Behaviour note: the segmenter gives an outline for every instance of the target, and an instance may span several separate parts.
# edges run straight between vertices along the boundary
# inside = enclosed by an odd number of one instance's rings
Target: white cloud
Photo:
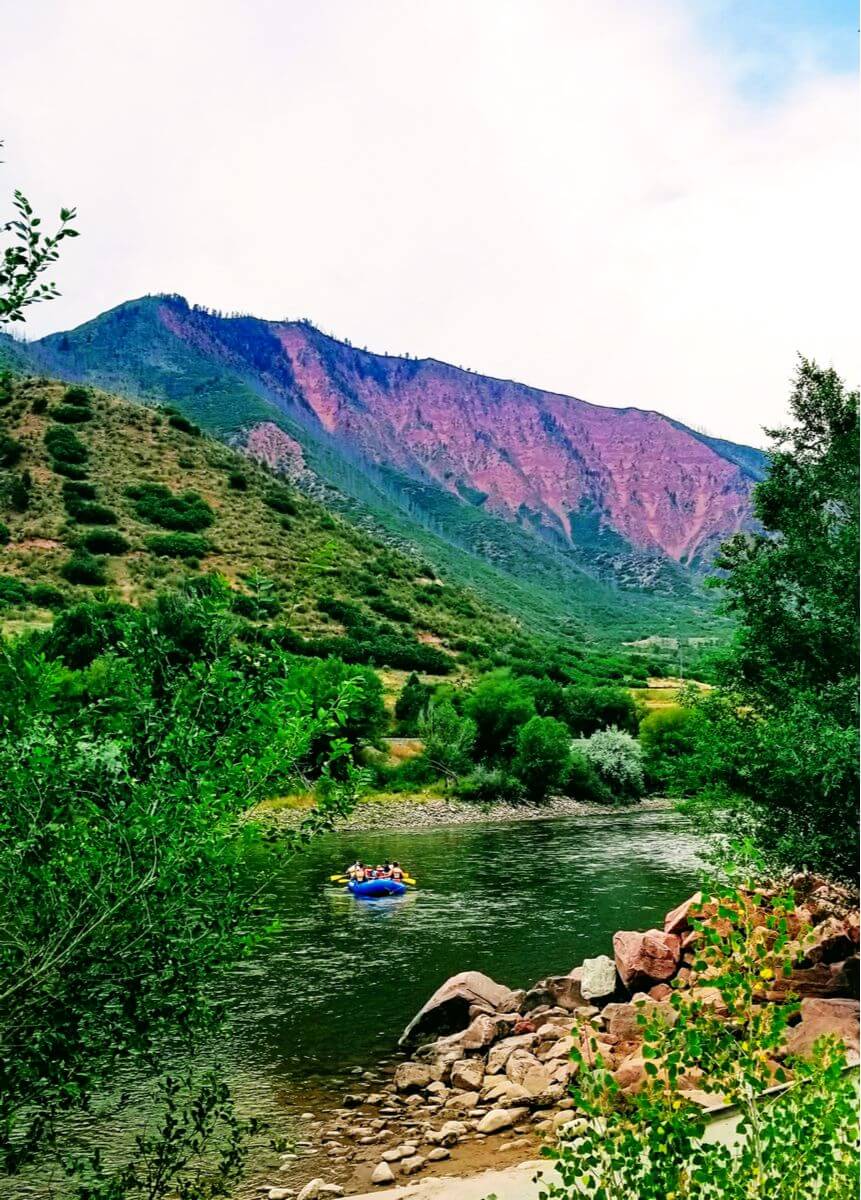
[[[145,5],[37,0],[4,13],[0,133],[6,140],[1,188],[24,187],[41,209],[77,202],[82,236],[66,254],[58,276],[65,298],[32,313],[30,335],[70,326],[113,304],[147,291],[176,290],[201,303],[273,317],[306,315],[322,326],[373,349],[429,355],[607,404],[650,406],[724,436],[761,441],[759,426],[781,421],[796,351],[816,356],[857,380],[860,365],[854,305],[859,197],[854,86],[849,78],[806,70],[797,88],[766,105],[745,103],[735,86],[736,67],[703,43],[686,7],[670,0],[399,0],[151,0]]]

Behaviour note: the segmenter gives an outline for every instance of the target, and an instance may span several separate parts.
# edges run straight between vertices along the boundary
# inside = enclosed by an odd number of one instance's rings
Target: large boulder
[[[398,1065],[394,1077],[394,1084],[398,1093],[407,1094],[424,1090],[439,1077],[439,1073],[429,1066],[413,1062],[405,1062]]]
[[[400,1040],[402,1047],[433,1039],[441,1034],[453,1033],[465,1029],[470,1022],[470,1006],[479,1005],[496,1012],[513,1011],[517,1009],[516,998],[510,989],[477,971],[466,971],[449,978],[430,998],[405,1029]]]
[[[492,1109],[480,1120],[477,1126],[477,1132],[484,1134],[491,1134],[503,1129],[512,1127],[528,1115],[529,1110],[525,1107],[516,1107],[505,1109]]]
[[[859,994],[859,961],[857,955],[842,962],[828,964],[820,962],[811,966],[794,968],[788,977],[778,976],[772,983],[765,997],[770,1000],[783,1001],[789,994],[799,998],[842,998],[857,999]]]
[[[581,968],[580,991],[584,1001],[601,1007],[613,998],[618,988],[618,977],[615,963],[607,954],[585,959]]]
[[[818,963],[830,964],[842,961],[854,953],[856,947],[849,922],[836,916],[829,916],[811,930],[809,938],[805,940],[805,954],[806,964],[814,965]]]
[[[665,982],[672,978],[678,969],[681,953],[681,943],[677,935],[653,929],[644,933],[633,931],[619,931],[614,936],[613,943],[616,966],[623,983],[631,991],[649,987],[656,983]]]
[[[537,1040],[537,1034],[533,1032],[505,1038],[492,1047],[487,1057],[486,1072],[489,1075],[495,1074],[504,1070],[508,1059],[512,1052],[519,1048],[531,1048]]]
[[[672,911],[666,915],[664,923],[664,933],[679,935],[690,930],[691,926],[692,909],[699,909],[703,901],[702,892],[697,892]]]
[[[859,1001],[851,999],[806,998],[801,1001],[801,1021],[788,1030],[785,1042],[785,1053],[808,1057],[817,1038],[828,1035],[836,1037],[844,1043],[849,1061],[857,1063],[859,1059]]]
[[[526,994],[520,1006],[520,1013],[527,1014],[536,1009],[547,1007],[552,1008],[558,1007],[570,1012],[583,1005],[584,1001],[581,989],[582,968],[576,968],[567,975],[549,977],[536,983]]]

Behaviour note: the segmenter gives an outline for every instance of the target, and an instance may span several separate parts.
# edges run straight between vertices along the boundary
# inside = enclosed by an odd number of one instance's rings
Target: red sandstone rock
[[[809,1055],[816,1040],[824,1035],[832,1035],[843,1041],[850,1061],[857,1062],[859,1055],[859,1001],[850,999],[836,999],[808,998],[801,1001],[801,1021],[789,1030],[786,1038],[785,1049],[788,1054],[803,1056]]]
[[[690,930],[691,908],[699,909],[702,904],[702,892],[698,891],[665,916],[664,933],[681,934]]]
[[[659,982],[665,982],[672,978],[679,965],[681,948],[679,938],[675,935],[656,930],[650,930],[645,933],[630,931],[621,931],[614,934],[613,945],[617,969],[625,986],[631,990],[640,986],[648,987]]]
[[[805,941],[805,958],[810,964],[839,962],[844,960],[854,952],[855,945],[847,922],[835,916],[829,916],[811,931],[811,941]]]

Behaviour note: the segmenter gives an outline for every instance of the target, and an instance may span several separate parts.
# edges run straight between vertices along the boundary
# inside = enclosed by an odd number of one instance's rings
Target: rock
[[[549,1085],[551,1081],[550,1073],[537,1057],[524,1048],[518,1048],[513,1051],[506,1064],[506,1076],[513,1083],[521,1087],[532,1096],[536,1096],[545,1090]]]
[[[678,936],[658,930],[650,930],[645,933],[630,931],[619,931],[614,936],[613,942],[616,966],[623,983],[630,990],[668,981],[676,972],[679,965],[681,948]]]
[[[857,1062],[859,1057],[859,1001],[852,999],[805,998],[801,1002],[800,1011],[801,1021],[788,1030],[785,1041],[785,1053],[800,1056],[809,1056],[815,1041],[821,1036],[830,1035],[842,1040],[847,1050],[847,1056],[851,1062]]]
[[[854,952],[855,944],[850,934],[850,927],[847,922],[835,916],[829,916],[811,931],[809,940],[805,941],[805,965],[821,963],[831,964],[844,960]]]
[[[347,1109],[360,1107],[364,1102],[362,1095],[352,1094],[348,1094],[343,1097],[342,1106]]]
[[[429,1162],[435,1162],[444,1160],[450,1158],[450,1150],[443,1146],[435,1146],[426,1157]]]
[[[528,1109],[524,1107],[517,1107],[513,1108],[495,1108],[488,1112],[478,1123],[476,1129],[479,1134],[491,1134],[503,1129],[514,1126],[528,1114]]]
[[[536,1032],[536,1024],[528,1017],[519,1017],[512,1030],[512,1035],[517,1036],[528,1033],[532,1033]],[[521,1004],[526,994],[524,990]]]
[[[632,1055],[622,1061],[613,1073],[614,1078],[621,1091],[627,1093],[634,1093],[641,1088],[646,1079],[645,1061],[640,1055]]]
[[[451,1094],[445,1104],[445,1108],[460,1111],[468,1111],[475,1107],[478,1103],[480,1098],[478,1092],[473,1091],[471,1092],[460,1092]]]
[[[480,1089],[485,1072],[483,1062],[477,1058],[460,1059],[451,1065],[451,1085],[466,1091],[475,1091]]]
[[[500,1035],[500,1023],[498,1018],[483,1014],[473,1020],[465,1030],[439,1039],[426,1049],[432,1052],[436,1060],[449,1058],[449,1063],[463,1057],[465,1052],[483,1049],[491,1045]]]
[[[690,989],[687,994],[690,999],[712,1010],[716,1016],[723,1017],[728,1015],[729,1009],[720,990],[716,987],[710,986],[697,986]]]
[[[841,963],[826,964],[821,962],[809,967],[795,967],[788,978],[778,976],[772,983],[766,995],[766,999],[779,1001],[785,999],[787,995],[792,994],[800,998],[858,998],[858,958],[856,956]]]
[[[381,1161],[374,1169],[371,1175],[371,1182],[376,1185],[381,1185],[395,1182],[395,1176],[391,1168],[387,1162]]]
[[[675,1024],[678,1015],[667,1001],[657,1002],[644,994],[637,994],[629,1003],[614,1003],[606,1006],[603,1013],[606,1031],[611,1041],[623,1043],[640,1043],[643,1039],[641,1018],[651,1019],[659,1013],[667,1024]]]
[[[511,990],[477,971],[466,971],[449,978],[430,998],[405,1029],[400,1041],[401,1046],[429,1040],[441,1034],[452,1033],[465,1029],[469,1022],[470,1006],[480,1004],[493,1011],[502,1012],[517,1009]]]
[[[542,1062],[551,1062],[558,1059],[565,1059],[569,1057],[574,1045],[574,1040],[573,1036],[569,1034],[560,1038],[539,1056]]]
[[[506,1038],[493,1046],[488,1055],[486,1066],[486,1074],[495,1074],[503,1070],[511,1053],[519,1047],[528,1048],[536,1043],[536,1034],[532,1032]]]
[[[268,1200],[291,1200],[296,1194],[294,1190],[289,1188],[276,1187],[267,1189]]]
[[[618,988],[618,977],[615,962],[605,954],[596,957],[584,959],[581,970],[580,992],[584,1000],[602,1006],[613,998]]]
[[[412,1062],[404,1062],[397,1067],[394,1077],[394,1085],[398,1092],[402,1094],[421,1091],[435,1081],[437,1075],[432,1068],[423,1064]]]
[[[666,915],[664,923],[664,933],[678,935],[687,932],[691,929],[691,910],[700,908],[703,902],[702,892],[698,891],[676,908]]]
[[[342,1197],[345,1193],[345,1188],[339,1184],[333,1183],[323,1185],[319,1190],[319,1196],[324,1197],[328,1196],[335,1197]]]
[[[414,1147],[405,1148],[402,1145],[383,1152],[381,1157],[384,1162],[389,1163],[398,1162],[413,1151]]]
[[[650,998],[656,1001],[662,1001],[668,999],[672,994],[672,988],[667,983],[659,983],[650,988],[647,993]]]
[[[440,1098],[445,1098],[449,1090],[446,1084],[439,1080],[434,1080],[425,1090],[428,1096]]]
[[[523,1087],[504,1076],[495,1075],[486,1077],[485,1084],[481,1094],[481,1099],[492,1104],[503,1102],[507,1104],[518,1104],[532,1099],[531,1093]]]
[[[428,1130],[425,1135],[425,1140],[432,1144],[437,1144],[447,1146],[453,1146],[468,1133],[468,1128],[463,1122],[452,1120],[444,1123],[438,1131]]]
[[[584,998],[581,993],[581,968],[575,968],[569,975],[549,977],[537,983],[526,994],[520,1006],[520,1012],[525,1015],[545,1006],[558,1007],[570,1012],[582,1005]]]
[[[297,1200],[317,1200],[320,1195],[320,1190],[324,1185],[324,1180],[316,1178],[305,1184],[298,1194]]]
[[[412,1175],[420,1171],[425,1164],[425,1157],[416,1154],[403,1160],[400,1165],[402,1170],[405,1175]]]

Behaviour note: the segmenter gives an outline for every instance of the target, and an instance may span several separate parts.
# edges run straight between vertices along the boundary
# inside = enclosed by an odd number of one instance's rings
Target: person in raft
[[[405,872],[398,862],[379,864],[375,867],[365,865],[359,860],[347,869],[348,878],[357,882],[367,882],[377,879],[391,879],[398,882],[402,882]]]

